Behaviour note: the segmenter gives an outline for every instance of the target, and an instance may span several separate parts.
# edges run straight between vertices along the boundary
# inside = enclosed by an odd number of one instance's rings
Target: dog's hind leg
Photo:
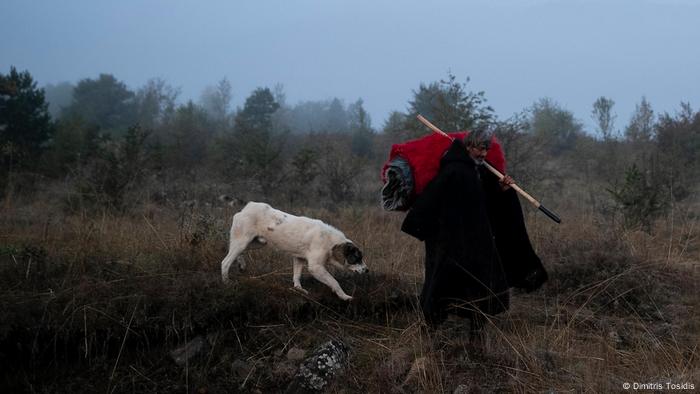
[[[240,255],[245,249],[248,242],[241,242],[241,240],[232,240],[230,244],[228,253],[224,259],[222,260],[221,267],[222,280],[225,282],[229,282],[229,271],[231,266],[234,261],[238,261],[240,267],[241,264],[245,269],[245,264]]]
[[[354,298],[345,293],[337,281],[326,269],[318,260],[316,261],[309,259],[308,261],[309,263],[308,268],[311,275],[322,283],[326,285],[332,289],[341,299],[346,301],[350,301]]]
[[[244,212],[244,210],[234,215],[230,232],[230,240],[228,253],[221,263],[221,272],[223,281],[226,282],[229,280],[229,270],[234,261],[238,263],[240,271],[245,269],[245,260],[239,255],[256,239],[255,235],[245,229],[252,228],[250,220]]]
[[[246,270],[246,263],[245,259],[241,253],[235,260],[234,260],[238,266],[240,272],[241,271],[242,272]]]
[[[309,294],[301,285],[300,280],[303,267],[305,260],[301,258],[294,257],[293,262],[293,280],[294,288],[304,293],[305,294]]]
[[[244,250],[250,250],[259,249],[265,246],[268,242],[262,237],[256,236],[245,246]],[[246,262],[244,257],[241,253],[235,260],[238,265],[240,272],[245,271],[246,267]]]

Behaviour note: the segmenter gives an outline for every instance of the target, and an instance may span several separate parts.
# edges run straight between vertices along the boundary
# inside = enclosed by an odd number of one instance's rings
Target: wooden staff
[[[561,219],[556,214],[545,207],[538,201],[513,182],[510,186],[512,187],[521,195],[551,219],[557,223],[561,223]],[[422,123],[435,132],[444,136],[451,140],[455,140],[453,138],[435,126],[421,115],[417,115],[417,119]],[[504,178],[503,174],[488,163],[489,162],[484,161],[485,167],[500,179]]]

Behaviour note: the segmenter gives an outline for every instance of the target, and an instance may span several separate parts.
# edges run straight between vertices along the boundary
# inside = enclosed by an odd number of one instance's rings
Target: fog
[[[622,129],[644,95],[658,113],[677,111],[682,100],[696,107],[700,101],[700,52],[695,48],[700,40],[700,3],[689,1],[420,1],[359,0],[355,1],[208,1],[204,2],[140,1],[101,2],[77,0],[67,2],[4,0],[0,4],[0,36],[0,72],[7,73],[11,65],[31,73],[40,86],[97,77],[99,73],[110,73],[134,90],[155,76],[180,89],[179,101],[200,99],[202,92],[226,78],[232,86],[232,106],[240,106],[255,87],[282,85],[288,104],[338,98],[349,104],[361,98],[377,130],[393,110],[404,111],[418,84],[441,80],[449,71],[475,91],[482,91],[500,118],[507,118],[547,96],[575,114],[590,131],[592,103],[601,95],[615,100],[616,128]]]

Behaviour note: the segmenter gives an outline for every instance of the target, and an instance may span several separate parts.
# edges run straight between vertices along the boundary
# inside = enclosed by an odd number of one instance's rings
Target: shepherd
[[[547,273],[529,241],[519,200],[513,188],[513,179],[506,175],[500,179],[485,167],[485,159],[496,138],[487,127],[473,129],[462,138],[455,138],[440,159],[438,172],[413,201],[401,227],[403,231],[425,243],[425,279],[420,297],[421,307],[427,323],[436,327],[451,314],[469,318],[472,332],[478,332],[483,324],[485,316],[497,314],[509,309],[510,287],[521,288],[528,292],[538,289],[547,279]]]

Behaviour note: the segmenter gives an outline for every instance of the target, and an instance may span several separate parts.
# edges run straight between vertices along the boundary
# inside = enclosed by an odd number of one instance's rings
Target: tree
[[[300,202],[305,204],[309,202],[312,196],[310,192],[310,186],[318,176],[320,172],[319,165],[319,154],[316,149],[309,147],[305,147],[301,149],[292,157],[288,172],[288,176],[286,177],[288,202],[293,205]]]
[[[542,164],[545,160],[545,153],[539,138],[531,133],[526,132],[527,128],[527,118],[525,113],[519,113],[506,120],[493,122],[493,129],[500,142],[502,147],[505,151],[507,162],[508,173],[517,175],[517,179],[528,185],[534,185],[544,179],[550,178],[551,174],[546,173],[547,169]]]
[[[123,82],[119,81],[111,74],[100,74],[99,78],[95,80],[87,78],[80,81],[75,88],[71,105],[66,110],[66,114],[80,116],[90,123],[97,124],[101,129],[122,131],[136,122],[136,116],[135,95]]]
[[[277,109],[272,115],[271,119],[272,125],[272,129],[278,131],[283,131],[287,133],[291,132],[291,127],[290,123],[291,119],[291,108],[286,103],[286,95],[283,84],[277,82],[272,91],[275,102],[279,105]]]
[[[131,205],[126,203],[127,194],[139,186],[146,172],[148,157],[145,146],[145,141],[148,136],[147,132],[136,125],[127,129],[121,139],[113,141],[105,140],[98,149],[99,153],[94,158],[86,167],[82,169],[82,173],[78,180],[77,186],[81,202],[96,207],[121,210],[127,208]]]
[[[636,164],[632,164],[625,172],[625,179],[621,186],[608,190],[617,205],[616,209],[622,213],[624,226],[630,228],[638,226],[642,226],[646,231],[650,230],[652,219],[664,211],[664,205],[662,195],[662,188],[653,183],[651,179],[640,171]]]
[[[613,139],[614,127],[614,123],[616,116],[612,111],[615,102],[611,99],[601,96],[593,103],[592,117],[596,122],[598,132],[602,135],[604,140],[607,141]]]
[[[343,132],[348,130],[350,119],[353,115],[358,116],[358,114],[352,114],[352,108],[348,108],[348,112],[344,107],[343,102],[337,98],[334,98],[330,103],[327,112],[326,130],[332,132]],[[361,99],[360,102],[360,107],[362,106]]]
[[[363,161],[354,155],[347,154],[347,135],[332,136],[326,134],[325,139],[320,135],[319,179],[320,187],[319,193],[323,200],[331,201],[332,207],[336,207],[341,203],[354,200],[358,187],[356,178],[360,175]]]
[[[0,146],[2,154],[3,171],[18,166],[24,168],[34,168],[40,155],[45,149],[54,129],[48,109],[43,90],[37,88],[36,83],[28,71],[18,72],[15,67],[11,67],[9,75],[0,74]]]
[[[232,91],[232,87],[229,81],[225,78],[222,78],[215,87],[209,86],[204,90],[201,96],[200,101],[202,107],[220,131],[229,126],[231,100],[233,96]]]
[[[405,126],[407,119],[407,115],[401,112],[397,111],[392,111],[389,115],[382,128],[382,132],[387,135],[403,138],[405,131]]]
[[[654,135],[654,112],[650,104],[643,95],[641,102],[635,106],[635,110],[625,131],[625,136],[629,142],[650,142]]]
[[[135,96],[136,116],[138,123],[143,127],[149,129],[155,128],[164,124],[168,118],[174,114],[176,106],[176,101],[180,90],[168,85],[164,80],[157,78],[149,80],[143,87],[138,90]]]
[[[287,105],[286,100],[286,94],[284,90],[284,85],[280,83],[276,83],[273,88],[272,91],[274,99],[278,104],[280,108],[285,106]]]
[[[231,170],[254,180],[261,189],[263,194],[267,196],[271,191],[280,176],[279,170],[283,164],[278,160],[282,151],[285,136],[283,132],[273,129],[273,117],[279,106],[269,88],[258,88],[246,99],[243,109],[238,112],[235,117],[233,134],[225,138],[222,145],[226,148],[227,162],[234,163],[236,168],[231,169],[225,168],[226,172],[230,174]],[[229,157],[233,155],[233,161]]]
[[[309,101],[298,103],[289,110],[287,114],[287,123],[290,128],[292,133],[300,134],[305,133],[330,132],[334,133],[348,131],[348,114],[342,100],[334,97],[332,100],[314,101]]]
[[[681,103],[681,111],[674,116],[666,113],[659,117],[657,128],[657,134],[656,143],[660,158],[660,164],[664,180],[671,195],[677,200],[687,197],[700,178],[700,112],[694,112],[688,103]]]
[[[180,170],[192,169],[203,162],[207,153],[207,145],[211,136],[208,119],[205,111],[199,106],[188,100],[187,104],[178,107],[174,114],[172,122],[163,137],[163,141],[166,164],[173,168]]]
[[[47,170],[46,172],[55,176],[63,175],[77,167],[83,166],[98,154],[100,144],[104,142],[99,132],[98,126],[85,124],[84,120],[77,116],[72,117],[63,118],[56,123],[56,130],[50,146],[46,154],[47,158],[46,162]]]
[[[407,119],[407,115],[398,111],[392,111],[384,123],[381,132],[375,140],[375,152],[380,152],[381,154],[385,154],[389,152],[392,145],[409,139],[412,133],[406,129]]]
[[[474,93],[467,90],[468,77],[465,83],[458,83],[454,75],[448,73],[447,80],[442,80],[425,85],[421,83],[418,90],[413,92],[414,96],[413,100],[409,102],[407,128],[413,131],[416,136],[425,134],[425,127],[416,120],[416,116],[420,114],[445,131],[465,130],[489,123],[494,119],[493,108],[487,105],[484,91]]]
[[[62,82],[55,85],[51,84],[47,84],[44,88],[45,96],[49,106],[49,112],[54,120],[58,120],[64,108],[68,107],[71,104],[73,96],[73,91],[75,87],[71,82]]]
[[[269,130],[272,125],[272,116],[279,106],[269,88],[256,88],[246,100],[244,107],[236,116],[234,125],[237,131],[245,133],[264,133]]]
[[[528,125],[529,130],[537,137],[541,139],[543,145],[553,154],[559,154],[567,150],[572,149],[577,138],[582,133],[583,125],[577,120],[576,120],[571,112],[562,108],[559,104],[548,98],[542,98],[531,106],[528,111],[530,115]]]
[[[368,158],[372,156],[372,148],[373,136],[374,134],[371,127],[371,120],[369,115],[363,107],[363,101],[360,97],[354,104],[350,105],[348,109],[349,115],[349,124],[352,138],[351,143],[351,149],[353,154],[361,157]]]

